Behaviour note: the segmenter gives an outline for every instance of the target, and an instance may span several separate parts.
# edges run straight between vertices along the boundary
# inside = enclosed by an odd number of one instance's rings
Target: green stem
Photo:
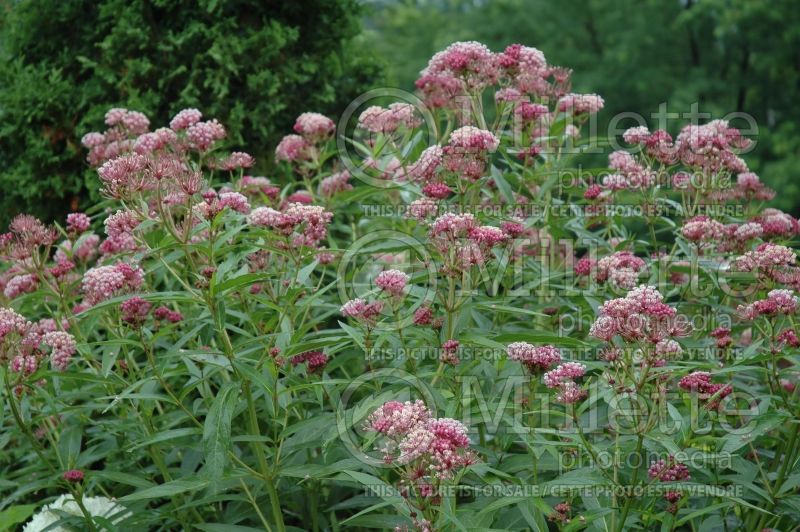
[[[285,527],[278,494],[275,485],[274,479],[269,469],[261,442],[255,440],[252,446],[257,458],[265,482],[265,486],[269,496],[273,512],[273,517],[276,522],[277,526],[279,532],[285,532]],[[243,379],[243,387],[247,401],[248,409],[248,419],[249,429],[252,435],[261,436],[256,410],[249,382]]]
[[[630,485],[631,491],[626,498],[619,524],[618,532],[625,530],[625,523],[634,499],[632,488],[637,484],[640,466],[634,469]],[[638,436],[637,444],[635,453],[639,456],[640,460],[642,457],[642,449],[644,436],[640,433]]]

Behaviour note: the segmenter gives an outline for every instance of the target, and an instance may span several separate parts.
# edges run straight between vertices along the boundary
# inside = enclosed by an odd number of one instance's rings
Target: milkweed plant
[[[596,118],[605,105],[601,95],[572,93],[569,69],[549,65],[541,51],[515,43],[497,54],[478,42],[460,42],[435,55],[417,79],[417,94],[398,99],[380,91],[352,106],[338,122],[315,112],[303,113],[275,149],[276,171],[268,177],[249,175],[255,159],[245,152],[225,151],[226,127],[195,108],[182,110],[161,128],[137,110],[110,109],[103,130],[81,138],[105,201],[50,225],[28,215],[18,215],[0,237],[1,527],[26,530],[454,530],[794,530],[800,521],[796,311],[800,276],[794,248],[800,221],[766,205],[775,194],[748,167],[744,157],[757,141],[725,120],[681,124],[674,134],[639,123],[610,136],[598,135]]]

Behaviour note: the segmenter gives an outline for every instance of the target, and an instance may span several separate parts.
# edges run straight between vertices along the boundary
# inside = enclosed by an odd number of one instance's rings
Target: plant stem
[[[273,517],[276,522],[279,532],[284,532],[285,530],[278,494],[275,486],[274,479],[269,469],[261,442],[255,441],[252,446],[257,458],[264,480],[265,486],[269,496],[273,512]],[[248,406],[248,419],[249,429],[252,435],[261,436],[254,402],[249,382],[243,379],[242,383]]]
[[[625,530],[625,523],[634,499],[632,492],[628,494],[625,502],[619,524],[618,532]],[[640,433],[638,436],[636,450],[635,452],[639,457],[641,459],[641,455],[644,436]],[[634,470],[631,481],[631,489],[635,486],[638,480],[638,476],[641,465],[641,460],[640,461],[640,465]]]

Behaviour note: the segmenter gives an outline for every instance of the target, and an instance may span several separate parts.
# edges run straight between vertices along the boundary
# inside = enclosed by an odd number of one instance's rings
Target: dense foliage
[[[130,106],[154,116],[168,116],[187,106],[197,106],[225,121],[231,146],[247,145],[258,156],[267,155],[266,149],[306,106],[332,112],[378,80],[376,64],[353,39],[360,33],[359,6],[355,0],[297,2],[269,1],[206,0],[199,2],[151,0],[87,0],[43,1],[0,1],[0,188],[0,223],[6,225],[13,215],[27,210],[51,220],[98,198],[96,176],[84,163],[84,154],[76,139],[98,122],[111,106]]]
[[[116,107],[105,114],[106,131],[86,133],[81,139],[108,200],[91,216],[79,211],[53,226],[22,214],[0,238],[0,372],[3,400],[0,523],[36,532],[57,521],[74,530],[590,530],[786,530],[800,521],[796,315],[800,274],[793,246],[800,231],[798,219],[763,204],[775,196],[740,156],[753,141],[723,120],[684,124],[677,135],[640,126],[627,130],[602,167],[575,167],[581,156],[608,146],[588,133],[605,103],[601,95],[572,93],[570,71],[550,64],[540,50],[514,44],[497,53],[477,42],[458,42],[433,56],[417,81],[421,100],[363,103],[338,124],[315,111],[302,113],[274,150],[284,175],[270,179],[247,174],[255,160],[248,153],[222,151],[225,126],[192,108],[182,109],[165,127],[153,128],[145,114]]]

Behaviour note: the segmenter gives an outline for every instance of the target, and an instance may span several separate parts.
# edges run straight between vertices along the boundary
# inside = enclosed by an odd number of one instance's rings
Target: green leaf
[[[250,381],[254,383],[266,393],[271,393],[274,385],[261,373],[243,361],[233,360],[233,366],[244,376]]]
[[[231,424],[233,412],[236,405],[238,387],[237,383],[229,382],[219,391],[213,403],[205,420],[203,434],[203,439],[205,463],[205,472],[212,485],[212,489],[216,489],[216,485],[222,478],[227,461],[227,454],[231,444]]]
[[[491,176],[497,186],[503,197],[508,203],[509,205],[513,205],[517,202],[514,197],[510,186],[506,180],[501,172],[492,164],[491,171]]]
[[[31,516],[36,509],[38,505],[34,504],[28,505],[20,505],[11,507],[1,512],[0,513],[0,530],[11,530],[14,525],[24,522]]]
[[[154,486],[155,484],[148,480],[131,474],[114,471],[92,471],[91,476],[94,478],[104,479],[114,483],[124,484],[142,488],[148,488]]]
[[[496,341],[505,344],[513,342],[522,341],[528,342],[536,345],[547,344],[551,344],[557,347],[585,347],[591,345],[575,338],[556,335],[557,334],[541,334],[519,333],[505,333],[492,338]]]
[[[188,428],[174,429],[158,433],[147,439],[138,442],[127,450],[131,451],[141,447],[161,442],[189,436],[199,435],[201,432],[198,427],[192,427]]]
[[[62,431],[58,444],[59,450],[62,456],[67,459],[68,467],[72,467],[76,465],[79,454],[80,454],[83,430],[79,425],[73,425]]]
[[[743,432],[743,429],[737,429],[737,433],[730,434],[725,437],[722,452],[727,453],[732,453],[744,446],[755,441],[757,437],[783,424],[787,418],[787,414],[774,412],[763,413],[758,416],[755,427],[751,431]]]
[[[245,526],[220,523],[202,523],[194,525],[194,528],[209,532],[258,532],[264,530],[261,528],[254,528]]]
[[[263,273],[247,273],[224,281],[213,286],[213,295],[220,295],[228,291],[243,288],[262,281],[268,280],[273,276]]]
[[[177,480],[141,490],[120,498],[120,502],[143,500],[158,498],[166,498],[183,493],[202,489],[209,485],[210,481],[206,479],[185,479],[183,480]]]

